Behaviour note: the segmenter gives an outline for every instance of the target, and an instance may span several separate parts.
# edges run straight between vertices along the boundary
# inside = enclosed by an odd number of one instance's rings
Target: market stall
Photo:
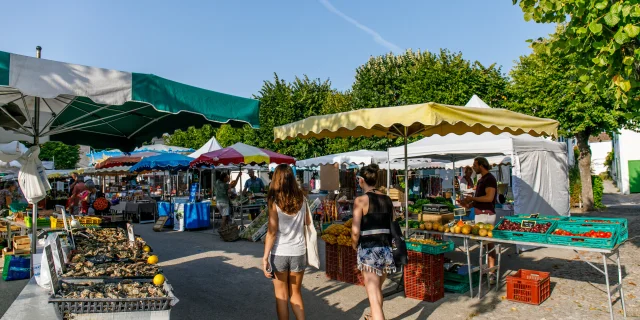
[[[604,275],[609,308],[610,318],[614,320],[613,303],[615,294],[619,292],[623,316],[626,316],[625,298],[622,283],[622,270],[619,253],[620,246],[629,238],[628,219],[616,218],[602,218],[595,216],[577,218],[573,217],[533,215],[521,215],[502,219],[495,225],[474,224],[470,222],[464,223],[457,221],[442,225],[422,224],[417,228],[408,230],[407,249],[427,254],[442,254],[454,250],[452,239],[462,243],[461,251],[465,252],[466,258],[459,274],[469,278],[461,293],[469,292],[474,298],[474,287],[478,287],[478,299],[482,298],[483,278],[490,272],[495,272],[499,280],[501,257],[507,245],[555,248],[576,251],[578,257]],[[507,276],[507,299],[537,305],[551,296],[549,278],[552,274],[530,270],[524,270],[529,274],[535,274],[538,278],[527,277],[518,272],[515,276]],[[584,259],[578,251],[596,253],[600,255],[602,260],[602,268]],[[616,265],[617,284],[609,277],[608,266],[609,261]],[[488,266],[488,256],[491,252],[497,255],[497,264],[493,267]],[[472,263],[471,252],[477,249],[479,253],[478,263]],[[442,267],[440,263],[434,266]],[[495,247],[488,247],[489,243]]]
[[[503,133],[496,135],[492,133],[484,133],[480,134],[468,133],[463,135],[451,134],[444,136],[435,136],[423,139],[407,146],[407,156],[411,158],[418,157],[426,157],[457,162],[467,160],[480,156],[508,156],[509,160],[502,159],[501,163],[507,161],[512,164],[513,180],[512,187],[515,205],[515,213],[539,213],[549,215],[569,216],[569,196],[567,150],[565,144],[526,135],[515,136],[508,133]],[[400,159],[404,157],[404,150],[400,148],[390,148],[389,153],[391,159]]]
[[[258,101],[202,89],[152,75],[111,70],[41,59],[41,48],[37,47],[35,58],[0,51],[0,78],[6,81],[0,81],[0,104],[10,106],[11,110],[0,113],[0,142],[23,141],[33,142],[34,146],[29,149],[24,157],[21,172],[32,172],[27,176],[32,187],[26,195],[28,202],[35,203],[44,198],[50,187],[46,181],[46,176],[37,173],[42,165],[38,159],[39,145],[50,139],[72,145],[80,144],[100,148],[115,147],[127,152],[166,132],[207,124],[218,126],[224,123],[258,126]],[[33,205],[32,220],[37,221],[38,207]],[[31,241],[31,255],[36,252],[36,241]],[[33,223],[31,234],[37,234],[37,224]],[[31,271],[33,274],[33,258]]]
[[[291,157],[268,150],[262,149],[241,143],[236,143],[234,145],[218,150],[203,154],[191,162],[190,167],[195,168],[214,166],[238,166],[241,171],[243,166],[252,165],[285,164],[295,164],[295,159]],[[248,210],[242,208],[252,202],[257,202],[256,197],[257,195],[252,192],[242,196],[236,201],[232,212],[237,213],[239,217],[235,218],[239,220],[240,227],[244,227],[244,217]],[[239,182],[240,188],[244,188],[241,177]],[[260,201],[257,205],[262,205],[265,201]],[[232,223],[230,228],[238,227]],[[259,212],[259,207],[253,210]]]
[[[184,229],[192,229],[210,227],[210,221],[209,214],[210,202],[178,204],[174,204],[172,200],[168,202],[157,202],[157,209],[158,216],[168,216],[165,227],[174,223],[174,218],[173,214],[176,210],[175,206],[178,206],[183,213],[184,225]],[[185,171],[189,169],[189,165],[193,158],[184,155],[176,154],[162,154],[145,158],[129,169],[130,173],[138,173],[152,171],[158,171],[171,173],[175,174],[180,171]]]
[[[542,136],[546,135],[555,137],[557,133],[558,121],[534,117],[502,109],[478,108],[473,108],[443,105],[435,103],[420,104],[394,107],[363,109],[328,115],[312,117],[279,127],[274,128],[274,138],[275,142],[297,138],[307,139],[312,138],[327,138],[369,136],[402,138],[404,142],[404,158],[405,168],[404,172],[408,172],[408,138],[417,135],[422,135],[427,137],[453,133],[458,135],[470,132],[477,134],[488,132],[494,134],[506,132],[516,135],[527,134],[534,136]],[[408,183],[405,183],[405,228],[408,229],[409,219]],[[355,251],[348,256],[355,255]]]

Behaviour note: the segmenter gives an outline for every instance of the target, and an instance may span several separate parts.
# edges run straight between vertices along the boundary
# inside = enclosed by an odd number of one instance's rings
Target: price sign
[[[55,236],[56,240],[55,239],[56,244],[57,252],[59,259],[61,267],[61,270],[64,274],[66,271],[66,264],[64,259],[64,255],[62,251],[62,247],[61,243],[60,238],[59,236]]]
[[[536,221],[530,220],[523,220],[521,223],[521,227],[527,229],[533,228],[537,223]]]
[[[45,254],[47,258],[49,271],[50,273],[51,280],[53,292],[54,294],[58,292],[60,289],[60,285],[58,280],[58,276],[55,268],[55,264],[53,258],[53,256],[50,245],[46,245],[44,249]]]
[[[414,234],[414,239],[419,240],[425,240],[426,235],[424,234],[416,234],[415,236]]]
[[[539,213],[534,213],[536,214],[532,214],[528,217],[530,218],[534,218],[535,219],[539,217]]]
[[[134,247],[135,243],[135,236],[133,231],[133,227],[131,223],[127,223],[127,230],[128,238],[131,247]]]

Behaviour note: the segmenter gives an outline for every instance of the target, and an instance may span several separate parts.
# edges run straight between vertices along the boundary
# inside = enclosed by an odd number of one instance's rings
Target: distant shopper
[[[69,195],[71,196],[73,193],[73,191],[77,181],[78,181],[78,177],[77,173],[73,172],[71,173],[71,177],[69,180]]]
[[[357,252],[357,266],[362,272],[364,278],[365,288],[369,299],[371,314],[366,316],[365,319],[384,320],[382,286],[388,274],[396,271],[391,245],[391,223],[394,210],[392,201],[390,197],[376,189],[379,168],[375,163],[362,168],[357,177],[358,183],[364,194],[356,199],[354,204],[352,230],[352,246]]]
[[[13,193],[16,188],[16,183],[13,181],[7,181],[9,182],[5,182],[4,187],[0,192],[0,209],[8,209],[13,201]]]
[[[293,172],[290,166],[283,164],[276,167],[267,198],[269,215],[268,226],[263,258],[263,270],[266,277],[273,279],[275,293],[277,314],[279,320],[289,319],[289,302],[297,320],[305,320],[304,305],[301,294],[302,281],[307,264],[307,251],[304,228],[311,223],[307,210],[304,194],[298,185]]]
[[[235,188],[240,178],[240,174],[234,182],[229,183],[230,177],[228,173],[224,172],[220,174],[219,178],[216,182],[215,186],[216,206],[222,217],[221,228],[224,228],[230,220],[230,202],[229,195],[230,189]]]
[[[250,178],[250,179],[246,181],[244,187],[243,192],[252,191],[250,192],[257,193],[264,193],[265,189],[265,187],[264,183],[261,178],[255,176],[255,171],[251,169],[247,171]]]
[[[496,220],[495,209],[497,186],[497,180],[489,171],[491,167],[487,159],[483,157],[474,158],[473,170],[482,177],[477,181],[475,196],[465,198],[461,201],[461,205],[468,208],[473,208],[475,215],[475,222],[495,225]],[[496,254],[491,252],[488,259],[490,268],[494,267]],[[494,271],[489,276],[490,283],[495,284],[497,280]],[[489,243],[488,248],[489,250],[493,249],[493,245]]]

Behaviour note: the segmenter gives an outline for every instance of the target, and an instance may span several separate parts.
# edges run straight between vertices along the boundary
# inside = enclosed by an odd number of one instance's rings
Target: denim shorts
[[[283,256],[271,255],[271,259],[270,262],[273,272],[302,272],[306,269],[307,265],[307,259],[306,254],[299,256]]]
[[[230,214],[230,205],[228,204],[223,203],[219,203],[218,202],[217,207],[222,217],[229,216]]]

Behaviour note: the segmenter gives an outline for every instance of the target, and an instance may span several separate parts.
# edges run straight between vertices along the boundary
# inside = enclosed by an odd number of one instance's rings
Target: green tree
[[[323,155],[325,149],[326,141],[320,140],[304,140],[296,139],[289,141],[285,141],[275,144],[274,139],[273,128],[309,117],[339,110],[347,110],[347,108],[338,104],[349,99],[337,97],[330,101],[331,95],[339,94],[332,90],[329,80],[323,81],[318,79],[312,80],[305,76],[301,78],[296,77],[293,82],[289,83],[275,75],[273,81],[266,81],[258,94],[254,97],[260,100],[260,128],[256,134],[256,146],[302,159]]]
[[[577,53],[574,59],[576,74],[582,83],[581,89],[586,92],[595,89],[601,93],[608,93],[607,88],[614,88],[611,92],[617,104],[637,106],[640,102],[637,95],[630,95],[640,84],[640,17],[640,0],[513,0],[513,4],[520,4],[526,21],[532,20],[539,23],[561,23],[562,27],[555,37],[547,41],[533,43],[535,49],[559,57]]]
[[[60,142],[50,141],[41,145],[41,148],[39,156],[40,160],[45,161],[54,161],[55,165],[55,169],[61,170],[64,169],[75,169],[77,164],[80,159],[80,147],[77,145],[71,146]]]
[[[443,49],[436,53],[407,50],[404,54],[396,55],[389,54],[371,58],[363,65],[357,68],[353,91],[354,109],[394,106],[432,102],[455,105],[465,105],[475,93],[494,108],[500,108],[504,106],[505,97],[504,93],[508,83],[500,68],[493,65],[486,67],[477,61],[473,62],[464,59],[461,53],[453,53]],[[401,139],[390,140],[385,138],[361,138],[351,145],[356,148],[376,150],[383,150],[390,146],[397,146],[403,144]],[[421,137],[415,137],[410,140],[415,141]]]
[[[216,135],[217,129],[207,124],[200,128],[190,127],[185,131],[178,129],[173,134],[169,135],[163,136],[164,143],[167,145],[191,148],[196,150],[206,143],[212,137]]]
[[[594,90],[583,92],[580,88],[579,69],[575,66],[580,54],[573,54],[566,56],[551,55],[537,51],[528,56],[521,57],[517,64],[511,71],[512,84],[509,88],[507,106],[512,110],[540,117],[550,118],[558,120],[560,124],[560,134],[576,138],[579,152],[578,159],[580,174],[582,200],[585,210],[593,210],[594,204],[591,175],[591,153],[588,141],[590,136],[599,134],[604,131],[609,132],[615,132],[622,128],[636,128],[636,121],[628,116],[631,110],[623,106],[616,107],[613,98],[605,92]]]

